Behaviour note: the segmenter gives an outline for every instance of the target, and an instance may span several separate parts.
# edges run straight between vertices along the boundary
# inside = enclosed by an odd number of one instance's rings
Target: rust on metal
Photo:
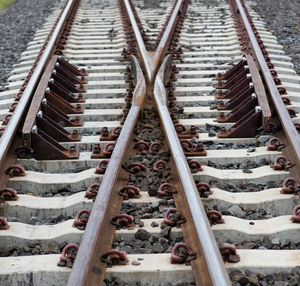
[[[224,261],[234,263],[236,263],[240,261],[240,258],[238,254],[237,253],[235,246],[230,244],[227,244],[220,246],[219,249]]]
[[[251,55],[246,55],[248,67],[251,74],[252,81],[254,85],[254,87],[255,93],[258,98],[258,102],[261,108],[262,112],[262,125],[266,131],[268,128],[268,123],[271,117],[271,112],[267,97],[263,83],[257,67]]]
[[[291,219],[293,223],[300,223],[300,205],[298,204],[299,205],[295,206],[293,210]]]
[[[0,230],[8,230],[9,228],[8,221],[7,223],[7,218],[3,217],[0,217]]]
[[[140,189],[137,187],[130,185],[126,185],[126,186],[122,188],[119,192],[120,196],[124,197],[123,198],[123,200],[131,199],[135,198],[139,198],[140,196]]]
[[[177,243],[173,246],[171,254],[171,263],[180,264],[185,263],[187,260],[189,256],[189,250],[188,246],[184,243]]]
[[[102,262],[106,263],[109,265],[125,265],[127,262],[127,255],[125,251],[117,250],[115,249],[113,249],[108,251],[104,254],[103,254],[101,258]]]
[[[285,179],[282,186],[281,193],[284,194],[298,194],[300,191],[300,182],[298,182],[295,178],[291,177],[290,177],[286,179]]]
[[[34,152],[34,157],[41,160],[60,159],[71,159],[78,158],[78,152],[72,149],[68,150],[58,142],[79,141],[81,137],[75,129],[72,134],[66,131],[61,125],[68,127],[74,127],[79,126],[83,123],[76,116],[74,120],[70,120],[66,113],[74,112],[78,114],[83,112],[82,108],[78,104],[74,110],[68,98],[60,97],[65,93],[60,93],[60,90],[54,91],[54,88],[61,84],[61,89],[68,94],[74,92],[78,92],[74,83],[68,80],[68,76],[74,76],[75,78],[79,71],[60,57],[53,56],[46,68],[34,94],[30,107],[28,111],[22,131],[24,139],[24,146]],[[57,67],[57,63],[61,68],[63,65],[67,66],[64,73],[58,74],[54,68]]]
[[[196,282],[200,285],[231,285],[230,281],[219,252],[218,247],[213,234],[196,186],[190,170],[190,167],[185,157],[175,128],[168,112],[167,104],[166,91],[164,85],[165,67],[171,65],[167,63],[171,60],[169,55],[164,60],[160,68],[155,81],[154,90],[154,98],[163,126],[178,175],[179,181],[182,186],[180,193],[179,191],[173,196],[180,195],[181,199],[176,201],[182,202],[181,209],[185,210],[184,215],[188,222],[193,222],[183,226],[183,234],[187,230],[185,237],[192,249],[198,253],[197,258],[192,261],[192,266],[195,271],[193,271]]]
[[[177,170],[181,170],[179,174],[180,180],[176,184],[175,189],[179,191],[172,195],[182,197],[182,205],[185,198],[192,209],[185,209],[184,218],[194,223],[183,224],[184,231],[197,234],[188,241],[197,252],[192,263],[196,281],[200,281],[207,285],[230,285],[229,279],[225,269],[197,190],[170,116],[168,112],[164,77],[170,72],[170,68],[166,69],[167,63],[171,56],[164,59],[177,20],[180,16],[179,10],[182,5],[183,1],[178,0],[169,21],[154,54],[147,51],[138,27],[135,16],[129,1],[125,0],[126,10],[132,26],[136,40],[142,67],[145,73],[145,79],[136,80],[136,86],[134,91],[132,105],[124,121],[124,125],[107,168],[99,190],[101,197],[97,197],[85,232],[81,244],[68,285],[94,285],[103,281],[105,269],[104,262],[114,264],[114,261],[106,261],[111,255],[115,255],[115,261],[119,262],[122,257],[119,253],[105,252],[110,248],[113,237],[114,231],[108,224],[114,211],[120,209],[121,202],[119,194],[111,190],[123,188],[129,175],[120,170],[120,166],[124,159],[126,149],[128,155],[133,147],[127,148],[130,137],[145,96],[153,97],[153,83],[155,79],[154,92],[155,101],[169,141],[171,137],[175,142],[169,142],[170,149],[173,153]],[[144,169],[136,164],[131,171],[138,171]],[[165,76],[157,76],[156,75],[163,60],[161,72]],[[187,1],[184,2],[185,11],[187,6]],[[127,56],[127,51],[123,51],[124,56]],[[104,234],[107,239],[101,240]],[[200,240],[202,247],[198,246]],[[135,48],[130,47],[133,52]],[[101,262],[98,256],[102,257]],[[184,207],[180,204],[180,209]],[[209,257],[205,255],[209,252]],[[125,259],[121,259],[124,264]]]
[[[58,266],[65,266],[71,268],[73,267],[74,261],[76,257],[78,250],[79,246],[76,244],[69,244],[65,246],[60,257],[60,262],[59,260]]]
[[[127,185],[128,175],[121,167],[121,165],[130,152],[130,149],[134,150],[129,144],[133,131],[134,127],[139,115],[142,103],[146,94],[146,83],[137,61],[133,55],[138,77],[136,81],[137,85],[134,91],[132,105],[123,126],[110,160],[107,163],[104,176],[98,192],[101,193],[101,196],[97,196],[83,237],[81,243],[75,263],[73,267],[81,271],[72,271],[67,285],[94,285],[103,281],[105,271],[106,263],[99,259],[99,255],[106,258],[108,248],[110,249],[114,234],[114,228],[111,227],[111,221],[116,212],[120,210],[122,198],[118,193],[112,190],[121,189]],[[99,239],[105,235],[105,241]]]
[[[268,64],[263,53],[261,48],[257,40],[247,16],[244,6],[240,0],[235,0],[238,10],[243,22],[253,50],[254,51],[256,60],[260,70],[264,78],[265,84],[269,93],[271,99],[275,108],[282,127],[286,136],[293,153],[293,157],[297,164],[298,175],[299,177],[300,163],[300,137],[293,122],[290,117],[289,113],[286,108],[282,99],[279,91],[274,80]]]
[[[56,47],[57,40],[63,32],[65,25],[65,21],[73,11],[74,14],[80,0],[71,0],[66,2],[61,12],[54,23],[39,53],[34,62],[33,67],[29,72],[22,86],[14,99],[19,103],[15,107],[13,115],[10,120],[1,137],[0,142],[0,188],[6,187],[9,177],[8,175],[5,175],[5,170],[11,165],[15,164],[17,158],[17,154],[15,154],[15,150],[21,146],[22,138],[16,134],[18,129],[24,118],[34,92],[44,70]]]
[[[0,190],[0,202],[10,201],[14,201],[18,199],[18,198],[16,190],[9,188],[5,188]]]
[[[84,230],[88,221],[90,214],[91,211],[88,209],[83,209],[79,211],[76,216],[73,223],[73,227],[75,227],[81,230]]]
[[[271,117],[271,111],[261,76],[260,76],[259,71],[251,55],[247,55],[239,63],[234,66],[222,76],[218,73],[217,78],[219,82],[217,86],[218,92],[216,96],[217,99],[229,99],[229,100],[226,104],[221,100],[219,101],[217,109],[221,111],[217,119],[219,123],[231,122],[235,123],[229,130],[223,129],[218,132],[218,137],[223,138],[233,137],[237,138],[244,137],[254,137],[261,126],[267,131],[269,131],[269,121]],[[226,116],[223,111],[223,110],[231,110]],[[225,93],[221,90],[227,89],[229,90]],[[227,80],[224,82],[220,81],[222,80]]]

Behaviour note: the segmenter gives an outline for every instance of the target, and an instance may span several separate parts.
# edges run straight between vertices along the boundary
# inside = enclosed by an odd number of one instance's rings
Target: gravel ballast
[[[300,20],[299,22],[300,14],[300,4],[299,0],[282,1],[280,0],[269,0],[259,1],[257,0],[255,5],[253,7],[255,11],[259,13],[266,23],[266,27],[273,32],[273,33],[278,39],[279,44],[281,44],[286,54],[291,57],[295,66],[296,71],[300,76]]]
[[[27,1],[17,0],[9,7],[0,13],[0,91],[5,90],[5,85],[8,78],[13,67],[18,61],[22,52],[26,49],[27,43],[32,40],[36,31],[41,28],[42,25],[53,9],[61,0],[25,0]]]

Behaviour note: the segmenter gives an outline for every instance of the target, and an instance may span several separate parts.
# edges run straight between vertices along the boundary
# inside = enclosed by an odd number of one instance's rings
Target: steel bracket
[[[76,115],[75,119],[70,119],[67,114],[78,114],[83,112],[82,108],[78,103],[75,107],[72,103],[83,102],[82,97],[75,98],[73,92],[83,92],[82,84],[87,81],[84,78],[85,72],[78,69],[68,63],[61,57],[57,56],[53,56],[49,62],[43,74],[33,97],[32,103],[27,114],[22,131],[24,140],[24,145],[25,149],[31,150],[34,157],[41,160],[62,159],[71,159],[78,158],[78,153],[72,147],[70,151],[58,142],[69,142],[80,141],[80,136],[77,130],[73,130],[72,134],[63,127],[75,127],[83,125],[81,121]],[[78,88],[76,84],[80,85]]]
[[[223,127],[218,133],[218,137],[221,138],[241,138],[254,137],[256,134],[258,128],[261,127],[261,122],[262,112],[260,111],[256,112],[252,110],[251,111],[234,124],[232,127],[227,130]]]
[[[256,135],[256,130],[262,126],[267,131],[269,131],[269,121],[271,117],[271,111],[266,94],[266,90],[258,68],[251,55],[246,55],[245,58],[223,75],[219,74],[217,75],[217,79],[219,82],[216,87],[218,90],[216,97],[218,99],[229,99],[226,103],[219,101],[217,108],[220,112],[217,121],[220,123],[236,123],[227,131],[224,127],[217,135],[222,138],[227,137],[252,137]],[[226,116],[224,112],[226,110],[231,110]],[[222,91],[227,88],[227,92]]]

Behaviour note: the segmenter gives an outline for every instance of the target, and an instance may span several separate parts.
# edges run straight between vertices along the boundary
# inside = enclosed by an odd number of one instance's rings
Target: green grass
[[[0,11],[4,10],[5,9],[15,1],[16,0],[0,0]]]

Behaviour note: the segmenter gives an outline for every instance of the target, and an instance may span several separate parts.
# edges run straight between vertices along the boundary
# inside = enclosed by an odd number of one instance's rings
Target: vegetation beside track
[[[0,11],[4,10],[14,2],[16,1],[14,0],[0,0]]]

